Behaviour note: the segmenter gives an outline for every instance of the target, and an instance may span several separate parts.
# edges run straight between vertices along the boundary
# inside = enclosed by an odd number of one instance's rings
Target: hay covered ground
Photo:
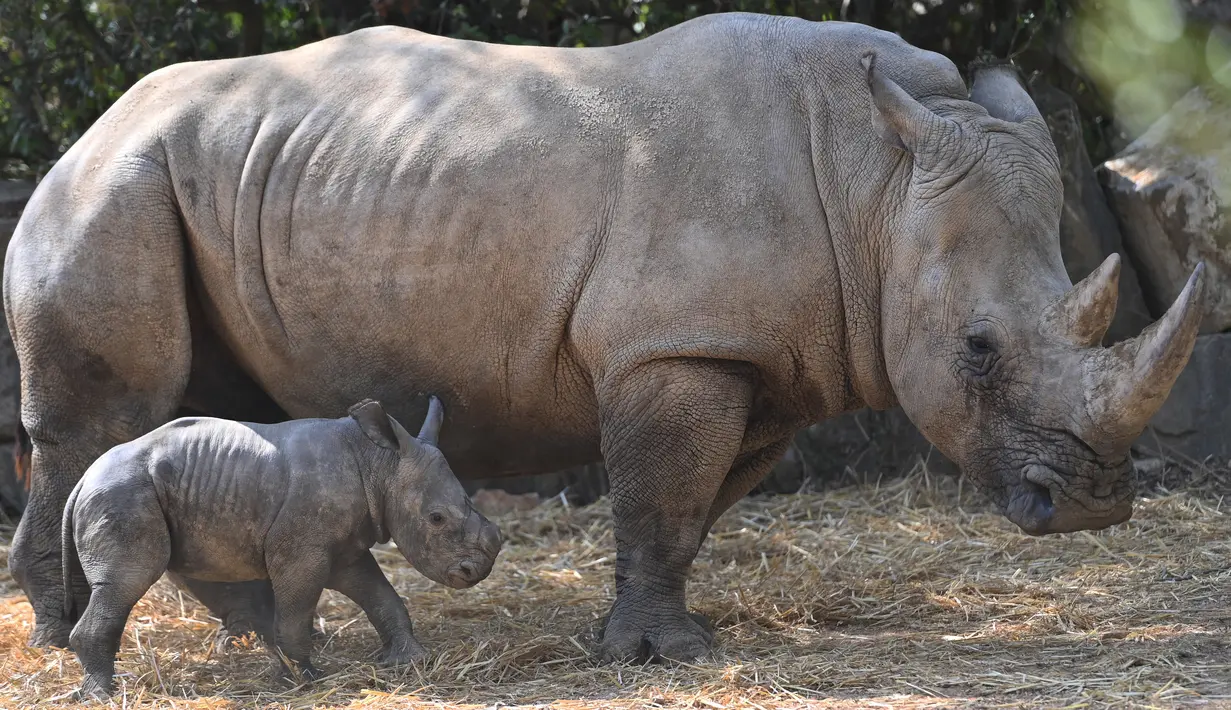
[[[718,622],[716,658],[698,665],[598,666],[587,660],[598,621],[611,600],[613,547],[608,504],[571,509],[556,501],[499,518],[507,543],[492,577],[473,589],[456,592],[427,582],[394,552],[380,552],[380,561],[410,605],[419,638],[438,655],[422,666],[400,670],[377,669],[364,660],[379,642],[357,606],[329,591],[317,611],[327,636],[317,660],[332,675],[309,686],[280,685],[268,678],[269,660],[260,649],[211,654],[215,622],[165,580],[152,589],[130,618],[119,665],[123,707],[232,708],[375,708],[549,706],[563,708],[1026,707],[1231,706],[1231,518],[1221,496],[1231,493],[1225,474],[1182,476],[1183,493],[1154,482],[1130,523],[1112,530],[1036,539],[1022,535],[959,481],[918,471],[904,479],[813,494],[746,500],[723,517],[694,565],[689,603]],[[33,616],[15,584],[6,576],[0,580],[0,708],[15,708],[67,694],[80,680],[73,655],[24,647]]]

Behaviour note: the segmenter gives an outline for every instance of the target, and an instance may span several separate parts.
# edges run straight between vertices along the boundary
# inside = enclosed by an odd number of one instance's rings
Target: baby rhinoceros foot
[[[72,695],[72,700],[79,702],[97,701],[104,702],[108,701],[111,697],[113,692],[112,681],[109,677],[106,681],[87,675],[83,681],[81,687]]]
[[[215,635],[214,646],[214,653],[223,654],[236,650],[256,648],[260,643],[270,643],[273,636],[272,627],[252,625],[247,622],[240,622],[220,627]],[[327,638],[325,633],[314,625],[310,635],[311,640],[315,642],[322,641]]]
[[[649,661],[668,660],[690,662],[709,656],[713,639],[712,625],[704,616],[681,611],[667,614],[645,613],[622,613],[617,608],[611,614],[602,633],[599,655],[600,662]]]
[[[380,665],[391,666],[398,666],[407,665],[425,658],[430,654],[416,639],[412,637],[405,640],[385,645],[378,654],[377,661]]]
[[[36,625],[28,640],[28,646],[36,648],[60,648],[67,649],[71,648],[70,634],[73,627],[72,623],[55,618],[46,620],[36,619]]]
[[[316,681],[327,674],[309,661],[296,662],[275,656],[269,672],[269,679],[274,682],[287,682],[296,683]]]
[[[292,668],[283,668],[282,677],[289,680],[296,681],[311,682],[324,677],[326,673],[309,662],[292,663]]]
[[[215,636],[213,649],[215,654],[224,654],[235,650],[246,649],[256,647],[259,641],[263,640],[260,634],[249,628],[245,629],[237,628],[233,629],[224,626],[219,628]]]

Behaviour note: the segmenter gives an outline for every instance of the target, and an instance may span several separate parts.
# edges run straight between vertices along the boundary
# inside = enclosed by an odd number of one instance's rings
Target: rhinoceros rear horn
[[[972,62],[969,72],[972,78],[969,100],[986,109],[992,117],[1008,122],[1019,123],[1032,118],[1042,120],[1037,107],[1029,95],[1019,77],[1017,70],[1007,62],[984,59]]]
[[[873,125],[883,140],[893,147],[906,150],[917,155],[923,147],[922,142],[943,119],[917,101],[891,79],[883,75],[876,67],[876,53],[868,50],[861,58],[873,100]]]
[[[1081,347],[1090,347],[1100,343],[1114,316],[1118,299],[1118,278],[1120,270],[1120,257],[1114,253],[1107,257],[1101,265],[1075,286],[1044,312],[1042,327],[1048,334]]]
[[[430,396],[428,411],[417,438],[424,442],[435,446],[438,441],[439,432],[443,422],[443,408],[439,399],[434,396]]]
[[[1194,347],[1204,310],[1204,263],[1199,261],[1182,291],[1165,315],[1135,338],[1118,344],[1103,352],[1111,354],[1112,358],[1101,360],[1107,369],[1092,383],[1095,387],[1090,404],[1100,430],[1116,446],[1126,446],[1137,437],[1163,403],[1179,375],[1186,365]],[[1103,379],[1105,384],[1101,387],[1097,379]]]

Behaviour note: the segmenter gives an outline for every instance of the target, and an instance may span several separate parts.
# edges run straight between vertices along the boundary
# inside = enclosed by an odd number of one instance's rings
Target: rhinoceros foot
[[[269,643],[272,639],[272,629],[267,625],[253,625],[245,621],[240,621],[221,626],[217,630],[214,641],[214,652],[219,655],[235,650],[254,648],[260,642]],[[323,640],[327,637],[324,632],[314,626],[311,633],[311,638],[314,642]]]
[[[105,703],[111,699],[112,695],[112,690],[91,678],[87,678],[83,683],[82,687],[70,695],[68,699],[76,703],[85,703],[93,701],[100,703]]]
[[[430,654],[414,637],[400,642],[391,644],[383,647],[377,657],[377,662],[382,665],[389,666],[397,666],[406,665],[425,658]]]
[[[70,635],[72,628],[72,623],[58,618],[45,617],[36,621],[35,628],[28,639],[28,646],[38,648],[57,648],[70,649]]]
[[[630,661],[657,661],[668,660],[689,662],[709,656],[714,633],[712,625],[703,615],[685,612],[653,613],[644,609],[623,611],[618,606],[612,612],[602,633],[599,650],[599,660],[604,663]]]

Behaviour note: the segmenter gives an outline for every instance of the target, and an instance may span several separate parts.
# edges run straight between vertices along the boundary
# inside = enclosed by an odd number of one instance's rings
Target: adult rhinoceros
[[[606,659],[653,653],[683,659],[706,653],[712,634],[685,606],[689,564],[714,520],[762,478],[800,427],[854,408],[898,405],[1023,530],[1035,534],[1102,528],[1129,518],[1135,486],[1128,448],[1167,394],[1192,350],[1201,302],[1200,267],[1166,316],[1135,340],[1107,349],[1098,346],[1116,304],[1117,257],[1073,288],[1062,265],[1057,234],[1062,195],[1055,152],[1044,122],[1010,69],[977,70],[970,95],[951,61],[864,26],[728,13],[704,17],[625,46],[582,50],[489,45],[392,28],[369,29],[267,56],[176,65],[148,75],[115,104],[54,167],[32,197],[6,256],[5,306],[22,368],[22,420],[33,442],[33,491],[10,555],[10,568],[35,607],[35,643],[63,643],[85,590],[60,591],[59,521],[66,495],[94,457],[171,419],[182,406],[218,416],[339,416],[356,399],[377,398],[406,422],[422,418],[428,392],[439,393],[452,420],[440,442],[457,473],[469,477],[541,472],[605,458],[615,519],[617,594],[599,649]],[[232,627],[261,622],[266,584],[237,593],[198,583],[192,590]]]

